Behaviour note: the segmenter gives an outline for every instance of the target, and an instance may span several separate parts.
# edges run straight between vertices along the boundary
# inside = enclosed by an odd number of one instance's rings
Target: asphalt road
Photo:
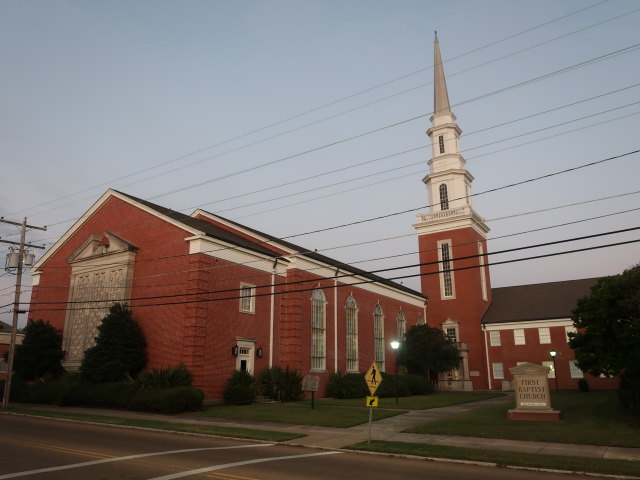
[[[99,480],[124,479],[166,480],[182,478],[213,478],[223,480],[244,480],[333,479],[368,480],[413,479],[446,480],[460,479],[487,480],[517,479],[530,480],[566,480],[585,477],[562,474],[528,471],[373,455],[350,453],[218,438],[175,434],[44,419],[40,418],[0,414],[0,479],[18,478],[38,480],[62,479],[66,480],[85,479]]]

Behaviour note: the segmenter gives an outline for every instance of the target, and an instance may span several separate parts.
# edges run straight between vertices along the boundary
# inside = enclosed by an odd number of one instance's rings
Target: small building
[[[5,358],[8,354],[10,348],[11,340],[12,326],[4,322],[0,321],[0,379],[6,378],[7,366],[7,362]],[[19,345],[23,342],[24,335],[19,329],[16,334],[16,344]]]
[[[591,288],[598,282],[596,278],[498,288],[492,290],[493,301],[481,321],[484,332],[488,370],[487,375],[491,380],[490,388],[500,390],[512,390],[512,379],[509,373],[510,368],[528,362],[549,367],[549,385],[551,389],[576,390],[578,381],[585,378],[591,388],[602,389],[617,387],[618,379],[594,377],[584,373],[577,367],[573,350],[568,346],[569,334],[576,331],[571,316],[579,299],[588,295]],[[550,354],[555,351],[555,360]]]

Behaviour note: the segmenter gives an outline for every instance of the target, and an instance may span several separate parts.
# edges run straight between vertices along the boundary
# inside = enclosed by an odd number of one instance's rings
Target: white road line
[[[274,444],[252,444],[250,445],[233,446],[223,447],[214,447],[186,449],[141,454],[91,461],[74,464],[39,469],[12,473],[3,475],[0,475],[0,480],[42,473],[69,469],[95,465],[104,463],[115,462],[134,459],[155,456],[166,455],[199,451],[214,450],[221,450],[270,446]]]
[[[206,467],[189,471],[186,471],[150,479],[148,480],[170,480],[193,475],[234,467],[266,462],[282,460],[293,459],[326,455],[339,454],[343,452],[330,451],[328,452],[324,452],[309,454],[295,455],[276,457],[269,457],[250,460]]]

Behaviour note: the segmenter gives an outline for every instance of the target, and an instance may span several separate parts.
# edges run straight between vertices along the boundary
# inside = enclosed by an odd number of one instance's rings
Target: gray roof
[[[484,316],[482,322],[488,324],[510,322],[543,320],[569,318],[574,310],[579,299],[589,295],[591,288],[597,283],[598,278],[583,279],[508,287],[492,289],[492,301]]]
[[[9,324],[2,321],[0,321],[0,333],[4,333],[6,332],[10,333],[12,329],[12,325]]]

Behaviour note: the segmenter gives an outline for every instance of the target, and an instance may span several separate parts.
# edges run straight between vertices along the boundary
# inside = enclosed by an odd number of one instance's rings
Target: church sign
[[[525,420],[558,421],[561,419],[561,412],[553,409],[551,405],[548,382],[548,376],[549,368],[535,364],[526,362],[510,369],[514,378],[515,392],[516,408],[508,411],[507,416],[508,420]]]

